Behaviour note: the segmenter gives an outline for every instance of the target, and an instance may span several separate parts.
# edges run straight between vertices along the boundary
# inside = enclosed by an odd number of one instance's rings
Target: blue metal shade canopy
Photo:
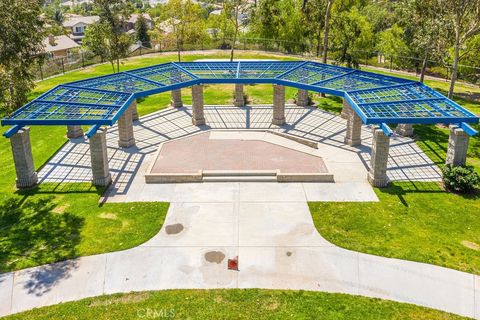
[[[479,117],[434,90],[419,82],[395,77],[309,61],[272,61],[213,62],[187,62],[167,63],[59,85],[33,100],[1,121],[1,125],[14,125],[4,134],[7,138],[26,125],[93,125],[95,129],[102,125],[113,125],[136,98],[200,84],[219,83],[241,84],[260,83],[278,84],[316,92],[336,95],[345,98],[365,124],[379,124],[388,133],[387,124],[409,123],[414,124],[454,123],[459,124],[472,136],[477,132],[466,123],[479,123]]]

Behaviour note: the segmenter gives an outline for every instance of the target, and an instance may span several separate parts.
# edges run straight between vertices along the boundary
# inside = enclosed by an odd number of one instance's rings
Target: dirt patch
[[[165,227],[165,230],[168,235],[177,234],[181,232],[184,228],[182,224],[178,223],[176,224],[169,225]]]
[[[101,213],[99,216],[99,217],[104,219],[115,220],[117,219],[117,215],[114,213]]]
[[[480,245],[474,242],[468,241],[467,240],[463,240],[462,242],[461,240],[461,244],[466,247],[473,250],[480,251]]]
[[[53,209],[51,210],[55,213],[61,214],[65,212],[65,210],[70,206],[68,205],[59,205],[61,206],[57,206]]]
[[[225,254],[219,251],[210,251],[204,254],[206,261],[207,261],[211,263],[215,263],[220,264],[224,259],[225,258]]]
[[[143,301],[149,298],[150,294],[148,293],[129,293],[131,294],[121,295],[123,296],[114,297],[104,300],[98,300],[92,301],[89,305],[89,307],[104,306],[112,305],[117,304],[124,304],[135,303]]]

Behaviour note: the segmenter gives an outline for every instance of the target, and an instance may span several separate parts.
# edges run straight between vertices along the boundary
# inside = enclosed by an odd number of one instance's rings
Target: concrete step
[[[236,175],[238,176],[209,176],[203,177],[203,182],[277,182],[277,177],[275,176],[240,176]]]
[[[203,170],[202,175],[203,173],[203,177],[222,177],[226,176],[231,177],[235,176],[236,177],[253,177],[257,176],[266,177],[273,177],[277,175],[277,171],[275,170]]]

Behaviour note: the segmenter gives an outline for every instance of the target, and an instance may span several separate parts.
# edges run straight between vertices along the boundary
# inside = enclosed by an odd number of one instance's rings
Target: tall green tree
[[[141,42],[143,46],[150,47],[151,47],[150,41],[150,37],[148,33],[148,28],[146,18],[142,15],[140,15],[137,20],[135,24],[135,32],[136,30],[135,36],[137,41]]]
[[[205,40],[206,34],[206,29],[205,27],[206,23],[203,19],[201,5],[190,0],[169,0],[165,7],[166,12],[168,17],[167,21],[172,28],[176,43],[178,59],[178,61],[181,61],[181,51],[183,50],[184,44],[195,44],[200,43]]]
[[[94,5],[100,17],[99,23],[103,25],[105,30],[104,39],[109,52],[108,58],[114,71],[119,72],[120,70],[120,59],[126,57],[128,53],[128,50],[133,40],[124,32],[124,27],[131,14],[133,11],[132,3],[128,0],[94,0]],[[116,71],[115,68],[115,62],[116,64]]]
[[[233,36],[231,44],[230,61],[233,61],[235,46],[237,39],[241,23],[240,19],[240,15],[246,12],[247,0],[223,0],[223,10],[226,16],[231,23],[233,30]]]
[[[34,67],[38,66],[43,48],[42,42],[44,37],[43,31],[43,21],[39,18],[41,11],[41,1],[33,0],[2,0],[0,3],[0,28],[1,32],[0,41],[0,107],[1,113],[7,113],[12,111],[23,105],[27,100],[27,96],[34,84]]]
[[[346,66],[358,68],[359,66],[360,60],[364,55],[366,50],[370,50],[373,46],[374,40],[373,28],[371,24],[355,5],[350,10],[337,13],[333,21],[332,32],[332,43],[334,59],[340,62],[348,65]]]
[[[440,3],[444,10],[445,20],[450,22],[451,24],[454,36],[453,49],[453,63],[451,72],[450,89],[449,87],[448,97],[452,98],[454,91],[455,83],[457,79],[458,69],[460,58],[460,51],[462,46],[471,38],[480,32],[480,0],[441,0]]]

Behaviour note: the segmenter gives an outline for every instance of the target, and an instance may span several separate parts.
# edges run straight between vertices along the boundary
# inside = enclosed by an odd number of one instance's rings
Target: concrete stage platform
[[[283,136],[267,131],[256,131],[248,130],[230,131],[213,130],[166,142],[160,145],[154,160],[145,176],[146,183],[187,182],[245,181],[300,182],[333,182],[333,174],[329,173],[323,159],[318,154],[318,150],[312,146],[312,141],[295,137]]]

